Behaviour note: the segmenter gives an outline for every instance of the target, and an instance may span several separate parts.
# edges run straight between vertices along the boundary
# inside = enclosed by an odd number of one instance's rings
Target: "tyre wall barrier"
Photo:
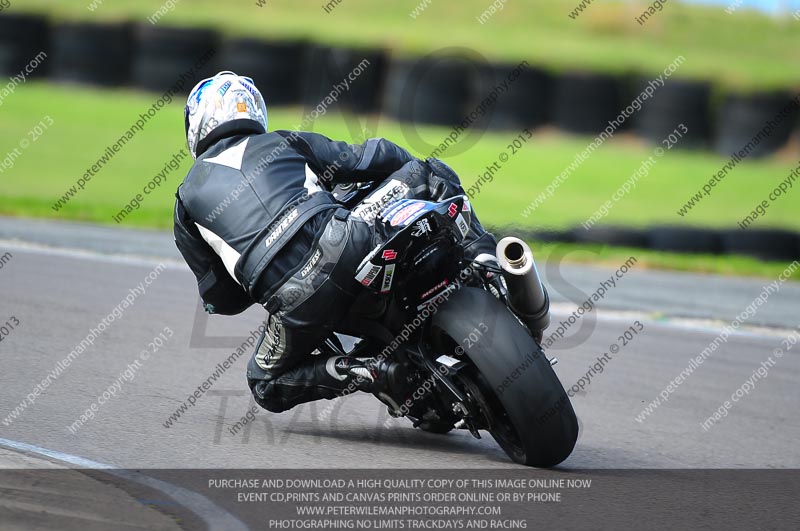
[[[718,231],[712,229],[666,226],[652,228],[648,234],[648,248],[655,250],[688,253],[719,254],[723,251],[721,237]]]
[[[191,78],[183,84],[181,93],[188,94],[196,83],[202,79],[214,75],[218,70],[220,44],[214,31],[199,29],[172,28],[142,24],[137,26],[135,31],[136,45],[136,54],[132,69],[132,82],[136,87],[162,93],[173,87],[184,74],[191,73]],[[200,68],[196,69],[197,63],[210,52],[216,52],[214,56]]]
[[[616,246],[646,248],[648,245],[647,231],[641,229],[600,225],[587,230],[582,228],[577,228],[573,230],[573,236],[575,242],[582,243],[604,244]]]
[[[729,95],[725,98],[720,110],[715,150],[723,156],[729,156],[741,150],[771,121],[776,123],[772,131],[756,144],[750,153],[749,157],[759,157],[768,155],[784,146],[788,141],[797,122],[798,110],[796,106],[790,111],[788,116],[779,120],[775,118],[792,100],[793,94],[786,92],[776,92],[772,93],[738,94]]]
[[[222,45],[217,62],[220,68],[251,77],[262,92],[267,106],[276,105],[295,105],[303,103],[303,95],[305,87],[305,66],[309,49],[305,42],[281,41],[264,41],[248,38],[227,39]]]
[[[554,126],[569,132],[584,134],[598,134],[608,126],[608,122],[617,118],[623,107],[623,97],[626,93],[624,80],[610,75],[570,72],[557,77],[554,84],[553,119]]]
[[[634,130],[640,136],[654,143],[659,143],[673,133],[680,123],[686,125],[686,131],[676,144],[679,149],[708,147],[711,137],[711,116],[710,101],[712,89],[711,83],[677,80],[670,80],[657,90],[654,96],[644,101],[641,109],[634,117]],[[635,93],[640,93],[649,81],[641,78],[635,85]]]
[[[134,43],[133,38],[133,27],[129,24],[110,24],[106,25],[78,23],[63,23],[54,27],[52,33],[52,43],[53,55],[51,65],[51,77],[58,80],[114,86],[122,85],[129,82]]]
[[[383,108],[386,113],[397,120],[416,123],[427,123],[446,126],[451,126],[461,123],[468,112],[468,108],[474,88],[473,77],[479,68],[471,59],[452,55],[444,51],[419,59],[395,58],[390,63]]]
[[[484,103],[493,92],[499,94],[495,102],[488,105],[488,113],[480,119],[478,126],[493,130],[519,130],[526,127],[538,127],[546,124],[551,120],[550,104],[553,87],[553,78],[546,71],[530,66],[523,69],[517,78],[509,80],[511,74],[518,71],[518,64],[509,63],[507,64],[484,64],[473,78],[472,102],[469,106],[472,110]]]
[[[747,256],[766,261],[783,261],[800,260],[800,233],[776,229],[712,229],[692,227],[664,226],[656,226],[649,228],[629,228],[609,226],[595,226],[588,230],[578,227],[571,230],[540,230],[517,226],[492,227],[496,237],[512,235],[539,242],[552,243],[584,243],[636,248],[681,253]]]
[[[789,231],[765,229],[753,230],[749,229],[745,231],[736,229],[722,232],[722,245],[725,253],[752,256],[764,260],[791,260],[800,259],[800,236]]]
[[[303,101],[309,109],[315,107],[333,92],[338,100],[327,108],[351,111],[357,113],[373,113],[379,111],[388,62],[387,56],[384,51],[312,45],[306,60],[305,86],[303,93]]]
[[[50,54],[50,33],[47,18],[35,15],[5,14],[0,17],[0,75],[9,76],[19,74],[40,51]],[[50,65],[46,59],[31,75],[31,77],[41,77],[46,74]]]

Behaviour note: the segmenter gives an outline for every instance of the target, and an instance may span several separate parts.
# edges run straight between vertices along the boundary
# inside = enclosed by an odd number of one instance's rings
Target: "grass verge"
[[[0,214],[92,221],[111,225],[170,228],[175,190],[191,164],[188,158],[166,177],[165,184],[145,196],[139,207],[119,224],[112,220],[184,145],[181,102],[173,102],[147,123],[145,130],[123,147],[62,210],[53,210],[52,205],[101,157],[106,150],[156,99],[154,95],[124,90],[114,91],[47,84],[25,84],[4,101],[0,123],[0,161],[15,148],[21,153],[0,175]],[[563,228],[581,223],[607,199],[652,152],[653,148],[625,139],[612,139],[585,161],[532,216],[523,217],[524,209],[574,158],[591,139],[537,131],[513,156],[508,145],[518,134],[485,134],[477,144],[453,157],[454,148],[443,158],[460,173],[466,188],[475,185],[480,175],[504,153],[511,155],[491,179],[482,186],[473,201],[484,223],[495,226],[512,225]],[[674,213],[723,163],[723,159],[707,153],[669,151],[602,222],[633,226],[668,223],[731,227],[792,170],[796,162],[789,158],[744,162],[684,219]],[[313,129],[338,140],[361,141],[368,136],[383,136],[407,146],[403,125],[376,117],[348,117],[330,114],[315,122]],[[651,253],[653,267],[716,271],[761,275],[772,272],[744,259],[675,256]],[[775,203],[755,225],[800,229],[800,219],[796,214],[796,200],[789,195]],[[273,109],[270,114],[270,129],[294,129],[304,116],[301,108]],[[27,149],[19,149],[20,143],[46,115],[54,122]],[[432,146],[450,133],[444,128],[418,127],[417,132]],[[412,152],[419,156],[427,155],[426,147],[412,144]]]

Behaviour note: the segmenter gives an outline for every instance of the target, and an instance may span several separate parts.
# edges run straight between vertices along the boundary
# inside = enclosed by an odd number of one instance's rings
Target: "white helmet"
[[[239,76],[229,71],[223,71],[198,83],[190,93],[185,109],[185,126],[188,148],[195,159],[209,147],[211,133],[224,126],[224,132],[241,130],[256,133],[266,133],[268,123],[266,106],[262,96],[251,78]]]

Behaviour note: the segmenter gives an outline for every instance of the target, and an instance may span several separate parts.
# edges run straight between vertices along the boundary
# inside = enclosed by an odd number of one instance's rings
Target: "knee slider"
[[[280,413],[288,410],[283,400],[276,392],[274,382],[270,381],[248,379],[248,383],[256,403],[261,407],[273,413]]]

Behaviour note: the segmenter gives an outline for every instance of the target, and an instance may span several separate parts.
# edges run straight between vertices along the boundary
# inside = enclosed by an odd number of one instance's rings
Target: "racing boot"
[[[407,372],[404,366],[399,363],[379,358],[370,358],[336,357],[333,362],[334,369],[341,374],[346,374],[352,377],[359,390],[371,393],[388,407],[391,414],[400,410],[399,402],[402,402],[407,386]]]
[[[378,358],[358,358],[347,356],[338,356],[328,359],[327,364],[335,373],[339,377],[351,378],[358,390],[375,394],[382,393],[392,394],[402,391],[406,378],[404,367],[400,363]]]
[[[360,359],[348,356],[337,356],[327,357],[319,355],[305,363],[292,368],[278,375],[274,375],[260,368],[252,358],[248,366],[247,376],[249,385],[256,401],[262,407],[273,412],[283,412],[302,403],[323,399],[330,399],[360,391],[372,393],[383,400],[382,396],[390,396],[401,390],[406,378],[404,369],[401,364],[384,360],[368,359]]]

